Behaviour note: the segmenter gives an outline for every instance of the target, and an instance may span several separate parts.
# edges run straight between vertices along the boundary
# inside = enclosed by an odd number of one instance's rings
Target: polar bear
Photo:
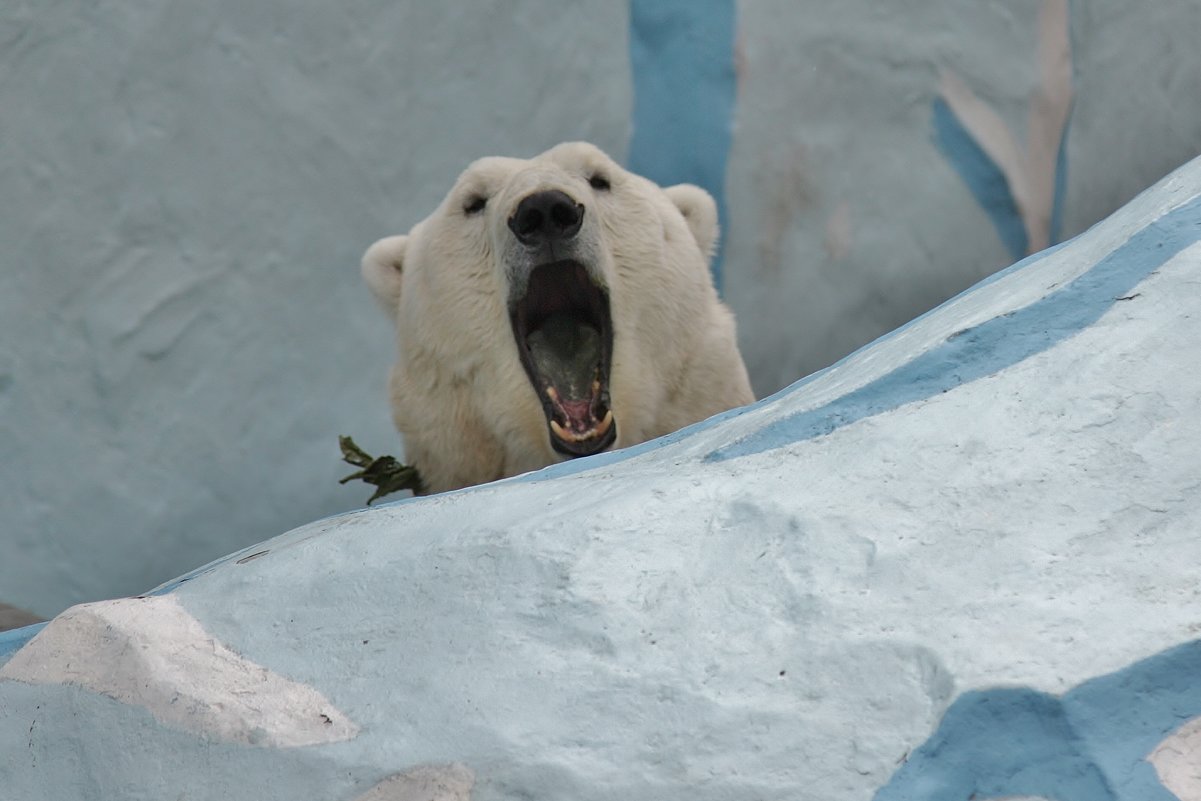
[[[371,246],[362,259],[363,278],[397,326],[398,357],[390,376],[391,412],[405,443],[406,460],[420,471],[426,492],[441,492],[531,471],[559,461],[643,442],[753,400],[747,372],[737,347],[734,317],[717,296],[708,268],[718,236],[716,204],[707,192],[691,184],[664,188],[623,169],[592,144],[567,142],[528,160],[490,156],[470,164],[438,208],[406,235],[385,237]]]

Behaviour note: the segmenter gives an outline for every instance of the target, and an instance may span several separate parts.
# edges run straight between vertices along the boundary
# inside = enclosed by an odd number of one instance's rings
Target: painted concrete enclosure
[[[1025,174],[994,145],[999,129],[1027,156],[1031,142],[1062,184],[1023,195],[1052,203],[1060,237],[1076,234],[1201,149],[1201,58],[1193,44],[1201,13],[1197,0],[1159,0],[1153,13],[1117,0],[1071,4],[1033,0],[1000,3],[750,1],[591,3],[533,0],[456,4],[367,0],[345,4],[290,2],[171,4],[153,0],[53,4],[7,0],[0,13],[0,211],[0,601],[50,616],[72,603],[129,594],[282,530],[359,505],[362,493],[338,486],[337,434],[349,433],[377,452],[399,452],[383,390],[392,337],[356,276],[364,246],[425,216],[467,162],[484,154],[532,155],[561,140],[586,138],[659,181],[698,180],[720,196],[725,214],[724,293],[740,317],[743,349],[762,395],[829,363],[1010,262],[1025,227],[1006,177]],[[947,102],[947,75],[975,105]],[[1052,113],[1031,116],[1043,97]]]
[[[517,479],[318,521],[200,568],[144,596],[75,607],[45,626],[0,637],[0,775],[8,797],[461,801],[535,799],[700,799],[1190,801],[1201,799],[1201,640],[1198,628],[1201,496],[1195,446],[1201,432],[1201,194],[1199,159],[1073,242],[1026,260],[775,398],[628,451],[570,463]]]

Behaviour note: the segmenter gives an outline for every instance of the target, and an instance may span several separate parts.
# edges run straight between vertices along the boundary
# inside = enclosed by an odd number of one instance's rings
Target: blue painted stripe
[[[995,799],[1011,796],[1033,796],[1061,801],[1116,801],[1101,771],[1081,749],[1060,699],[1031,689],[1004,689],[965,693],[947,710],[935,735],[910,756],[904,767],[875,795],[875,801],[962,801],[966,799]]]
[[[1030,246],[1026,230],[1007,179],[997,165],[984,151],[942,98],[938,98],[933,102],[932,121],[937,146],[960,176],[992,222],[1003,244],[1015,260],[1028,254]],[[1064,211],[1068,165],[1067,142],[1071,116],[1069,112],[1057,150],[1055,181],[1048,235],[1051,244],[1059,243]]]
[[[44,622],[11,630],[0,632],[0,665],[2,665],[44,628],[48,624]]]
[[[993,160],[988,156],[958,119],[947,103],[941,97],[934,100],[932,121],[936,144],[959,174],[977,201],[990,218],[1002,242],[1015,261],[1028,254],[1029,244],[1027,234],[1007,179]]]
[[[703,187],[715,197],[723,226],[728,219],[725,201],[725,171],[731,141],[736,89],[734,58],[736,16],[734,0],[630,0],[630,52],[634,102],[628,168],[664,186],[687,182]],[[712,264],[715,282],[721,288],[723,243]]]
[[[742,415],[759,409],[799,390],[839,367],[860,352],[872,348],[880,342],[894,337],[920,322],[926,317],[937,312],[936,308],[866,345],[835,363],[799,380],[769,396],[743,407],[737,407],[658,438],[619,450],[605,452],[587,457],[572,459],[527,474],[504,480],[521,482],[548,480],[612,465],[676,443],[704,430],[717,426]],[[1066,242],[1033,255],[998,272],[974,285],[956,297],[971,293],[1013,272],[1026,268],[1065,246]],[[406,498],[386,505],[403,503],[413,499]],[[460,491],[471,491],[471,487]]]
[[[939,345],[864,386],[819,408],[776,420],[745,439],[710,454],[709,460],[723,460],[757,453],[831,433],[841,427],[941,393],[1012,366],[1063,341],[1096,321],[1113,303],[1178,252],[1201,239],[1201,198],[1196,198],[1145,227],[1078,278],[1028,306],[955,333]]]
[[[1192,641],[1156,655],[1114,673],[1086,681],[1060,698],[1028,688],[1003,688],[963,693],[947,710],[934,733],[875,796],[875,801],[961,801],[968,798],[990,799],[1031,795],[1061,801],[1177,801],[1175,796],[1164,788],[1146,757],[1165,737],[1185,722],[1201,715],[1201,641]]]

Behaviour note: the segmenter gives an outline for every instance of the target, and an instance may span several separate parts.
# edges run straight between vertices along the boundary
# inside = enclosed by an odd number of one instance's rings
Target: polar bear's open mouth
[[[597,453],[612,444],[616,437],[616,425],[609,404],[609,381],[612,347],[612,327],[607,293],[592,280],[585,266],[575,261],[559,261],[538,266],[531,272],[524,295],[511,304],[510,317],[521,361],[544,409],[552,446],[561,453],[575,457]]]

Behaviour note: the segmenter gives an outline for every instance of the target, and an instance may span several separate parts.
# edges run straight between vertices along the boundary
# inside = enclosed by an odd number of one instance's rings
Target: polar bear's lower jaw
[[[559,261],[538,266],[531,272],[524,295],[510,303],[510,317],[521,363],[544,411],[551,447],[569,457],[588,456],[610,447],[616,439],[616,425],[609,404],[609,379],[613,337],[607,292],[593,281],[584,265],[576,261]]]
[[[571,457],[584,456],[599,452],[612,445],[616,438],[616,427],[612,410],[600,400],[601,389],[598,381],[592,398],[579,401],[562,400],[553,385],[545,387],[544,393],[551,403],[547,416],[550,439],[553,448],[558,452]]]

